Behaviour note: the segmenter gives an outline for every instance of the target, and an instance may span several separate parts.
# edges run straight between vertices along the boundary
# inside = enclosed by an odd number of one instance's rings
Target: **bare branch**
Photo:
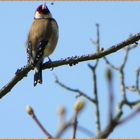
[[[126,96],[126,92],[125,79],[124,69],[126,65],[128,58],[128,57],[130,50],[134,48],[134,47],[131,48],[130,44],[126,49],[126,53],[122,64],[119,69],[120,78],[121,82],[121,90],[122,96],[122,100],[127,101]]]
[[[132,92],[138,92],[136,93],[140,94],[139,82],[140,76],[140,69],[139,67],[136,71],[136,80],[135,85],[130,86],[126,86],[126,89]]]
[[[134,117],[139,113],[140,113],[140,107],[138,107],[138,108],[126,117],[119,121],[118,123],[119,125],[123,124],[127,122]]]
[[[108,124],[104,131],[103,131],[96,137],[99,138],[106,138],[112,133],[110,132],[114,132],[113,131],[116,127],[117,126],[120,119],[122,115],[123,115],[122,110],[119,110],[116,115],[114,119]]]
[[[135,92],[140,93],[140,89],[139,89],[135,86],[126,86],[126,89],[132,92]]]
[[[120,80],[121,80],[120,84],[122,97],[122,100],[126,101],[127,100],[126,97],[126,90],[125,86],[126,88],[125,83],[125,79],[124,70],[122,69],[121,68],[119,72],[120,76]]]
[[[99,104],[98,96],[97,83],[97,76],[96,72],[99,61],[99,59],[97,59],[95,65],[93,66],[89,64],[88,65],[89,68],[91,69],[93,77],[93,92],[95,100],[95,104],[96,114],[96,132],[97,134],[100,133],[101,129],[100,117]],[[96,30],[97,38],[96,42],[95,46],[96,44],[96,50],[98,54],[100,51],[100,30],[99,26],[100,28],[99,24],[96,24]]]
[[[95,137],[95,134],[86,128],[82,126],[78,126],[80,125],[76,126],[78,127],[78,130],[84,133],[90,137],[93,138]]]
[[[49,63],[44,63],[43,68],[44,69],[53,68],[51,67],[56,67],[64,65],[70,65],[77,64],[77,63],[85,61],[98,59],[113,53],[127,46],[135,43],[140,40],[140,33],[139,33],[135,35],[120,43],[116,45],[114,45],[108,49],[104,51],[102,51],[99,53],[85,55],[72,57],[68,57],[68,58],[56,61],[52,61],[54,62],[47,64]]]
[[[135,116],[139,113],[140,108],[139,108],[135,111],[133,112],[125,118],[121,120],[120,120],[123,113],[123,106],[126,105],[130,107],[132,107],[138,105],[140,102],[140,100],[135,101],[131,102],[128,101],[126,97],[126,88],[128,87],[125,87],[125,77],[124,70],[128,57],[129,51],[134,48],[135,48],[136,44],[134,47],[128,48],[127,47],[126,52],[123,63],[122,64],[119,68],[116,69],[116,68],[117,67],[113,68],[114,70],[115,68],[118,72],[119,70],[121,83],[120,86],[121,84],[122,99],[119,105],[118,106],[118,113],[117,113],[115,118],[110,121],[106,128],[105,129],[105,130],[100,133],[97,137],[100,138],[107,138],[116,127],[117,126],[126,122]],[[112,66],[110,67],[112,68]]]
[[[60,123],[60,126],[56,135],[56,138],[60,138],[63,133],[69,128],[72,127],[73,129],[73,138],[76,138],[76,133],[78,130],[83,132],[88,135],[93,137],[94,135],[91,131],[81,126],[78,126],[78,116],[83,109],[84,109],[85,105],[85,104],[84,100],[80,100],[76,102],[74,108],[74,114],[73,114],[71,119],[70,120],[66,122],[67,121],[61,121],[64,123]],[[61,108],[60,112],[59,110],[59,114],[62,118],[63,115],[65,115],[64,107],[63,109]]]
[[[138,44],[136,43],[133,45],[129,45],[126,49],[126,53],[122,64],[119,69],[121,83],[121,87],[122,97],[125,102],[127,102],[126,96],[126,92],[125,79],[124,69],[126,65],[128,58],[128,57],[130,50],[135,49],[133,48],[137,47]]]
[[[128,58],[129,51],[132,50],[128,48],[130,47],[127,47],[126,52],[123,63],[122,64],[120,68],[120,69],[124,69],[125,66],[127,62]]]
[[[98,24],[96,24],[97,32],[97,39],[96,44],[97,52],[101,51],[100,50],[100,25]]]
[[[128,101],[125,101],[125,104],[131,108],[140,104],[140,100],[136,100],[138,101],[130,101],[132,102]]]
[[[108,124],[104,131],[102,131],[98,136],[97,134],[97,138],[107,138],[113,131],[117,126],[123,124],[134,117],[135,116],[140,112],[140,108],[139,106],[136,110],[126,117],[124,119],[120,120],[123,114],[122,109],[125,104],[123,100],[122,100],[119,105],[118,107],[118,111],[116,115],[112,121]]]
[[[73,137],[71,138],[75,139],[76,137],[77,128],[78,122],[78,113],[76,112],[74,116],[73,127]]]
[[[42,131],[42,133],[43,131],[45,135],[49,138],[53,138],[51,134],[46,130],[37,118],[35,114],[33,117],[33,118],[36,123],[38,126]]]
[[[29,115],[30,115],[37,125],[46,136],[46,137],[51,138],[53,138],[51,134],[45,129],[38,119],[35,113],[34,112],[33,108],[31,106],[27,106],[27,110],[26,110]]]
[[[93,89],[93,93],[95,98],[95,102],[96,114],[96,128],[97,134],[100,133],[101,129],[100,117],[99,104],[98,95],[97,86],[97,82],[96,67],[97,65],[94,66],[94,67],[89,64],[90,65],[88,65],[91,70],[92,70],[93,76],[93,83],[94,81]]]
[[[123,64],[119,67],[114,66],[105,56],[104,59],[107,65],[108,65],[113,69],[119,71],[121,70],[119,69],[123,69],[125,67],[128,57],[129,51],[137,47],[138,45],[138,43],[134,43],[136,44],[126,46],[124,49],[126,50],[126,53],[124,59]]]
[[[108,89],[109,95],[108,93],[109,99],[109,116],[108,114],[109,118],[109,122],[112,122],[114,115],[114,99],[113,86],[113,75],[111,70],[109,68],[106,73],[108,85]]]
[[[135,43],[140,40],[140,33],[137,34],[120,43],[111,47],[108,49],[104,51],[102,51],[98,53],[85,55],[72,57],[69,57],[65,59],[60,60],[51,62],[52,63],[44,63],[42,67],[43,69],[47,69],[56,67],[64,65],[69,65],[71,66],[80,62],[91,60],[93,60],[101,58],[113,53],[127,46]],[[11,81],[6,84],[0,91],[0,98],[1,98],[7,94],[21,79],[26,76],[31,69],[31,68],[32,67],[27,65],[14,76]]]
[[[104,57],[104,59],[109,66],[113,69],[119,72],[120,76],[121,83],[120,81],[121,88],[122,98],[122,99],[119,105],[118,106],[118,113],[117,113],[115,118],[109,121],[109,123],[105,129],[105,130],[101,132],[98,136],[98,138],[107,138],[116,127],[118,125],[122,124],[128,120],[134,117],[138,112],[137,110],[133,113],[128,116],[122,120],[120,120],[123,113],[122,110],[123,110],[123,106],[126,105],[130,107],[132,107],[138,104],[139,104],[139,99],[138,101],[130,102],[127,100],[126,95],[125,77],[124,70],[125,67],[128,59],[129,52],[130,50],[135,48],[138,44],[136,43],[137,44],[127,46],[126,51],[126,52],[122,65],[120,67],[116,67],[108,61],[106,57]],[[112,106],[110,103],[110,116],[112,116]],[[113,94],[109,95],[112,96],[112,95]],[[110,99],[111,101],[111,96]]]
[[[70,120],[70,122],[65,123],[59,130],[56,135],[55,138],[58,138],[56,139],[60,138],[67,129],[73,126],[73,124]],[[82,126],[79,126],[78,124],[77,128],[78,130],[84,133],[90,137],[94,137],[94,133],[89,130],[86,128]]]
[[[65,89],[69,91],[74,92],[78,94],[76,97],[84,96],[82,97],[84,97],[93,103],[95,103],[95,100],[90,97],[83,92],[78,89],[74,89],[67,86],[59,81],[58,77],[55,76],[56,80],[55,81],[58,85]]]
[[[120,69],[118,68],[111,63],[105,56],[104,59],[107,65],[113,69],[118,71]]]
[[[138,68],[138,70],[136,72],[136,87],[139,91],[140,94],[140,90],[139,86],[140,82],[139,83],[140,75],[140,68]]]
[[[22,79],[23,79],[23,77],[27,76],[28,72],[31,70],[31,66],[28,65],[24,67],[19,70],[16,71],[18,72],[16,72],[14,77],[12,78],[10,82],[9,82],[3,87],[2,88],[0,91],[0,98],[1,98],[7,94],[9,92],[10,92],[13,87]]]

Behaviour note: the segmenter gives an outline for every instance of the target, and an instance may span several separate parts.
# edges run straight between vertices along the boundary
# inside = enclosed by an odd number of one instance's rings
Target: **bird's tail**
[[[42,84],[42,73],[41,64],[39,67],[35,67],[34,81],[34,85],[35,87],[38,83]]]

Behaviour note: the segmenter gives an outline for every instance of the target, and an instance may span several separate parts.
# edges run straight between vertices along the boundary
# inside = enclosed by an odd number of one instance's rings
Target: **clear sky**
[[[86,93],[90,96],[93,96],[92,89],[92,74],[87,65],[89,63],[94,65],[93,61],[79,63],[78,65],[72,67],[64,66],[56,68],[52,71],[48,70],[43,71],[43,84],[33,87],[33,71],[30,72],[27,77],[20,81],[0,102],[0,138],[44,138],[44,135],[29,116],[27,114],[25,110],[27,105],[31,105],[34,109],[37,116],[51,134],[55,134],[58,126],[58,118],[57,109],[63,105],[67,108],[67,120],[73,115],[73,105],[76,100],[74,94],[61,88],[55,84],[54,74],[56,74],[62,82],[74,88],[78,88]],[[60,32],[59,33],[59,39],[57,47],[55,51],[51,56],[51,60],[58,60],[62,58],[91,53],[95,53],[95,48],[90,41],[91,37],[94,41],[96,38],[96,29],[95,24],[100,23],[101,42],[101,46],[106,49],[128,38],[129,34],[137,34],[140,30],[140,22],[139,18],[140,14],[140,2],[56,2],[52,6],[49,1],[47,4],[54,17],[58,23]],[[27,64],[27,61],[25,48],[25,44],[28,32],[33,20],[35,10],[38,5],[42,4],[42,2],[0,2],[0,44],[1,48],[0,63],[1,67],[0,74],[0,87],[3,87],[14,75],[17,69]],[[105,80],[105,71],[106,67],[104,62],[101,60],[98,70],[98,83],[102,121],[102,129],[107,125],[107,108],[108,104],[107,95],[107,84]],[[140,120],[140,116],[137,117],[124,125],[116,128],[114,132],[109,136],[112,138],[118,137],[123,138],[139,138],[140,136],[139,124]],[[127,84],[130,85],[134,83],[135,70],[139,66],[140,50],[138,49],[132,51],[126,71]],[[95,132],[95,108],[91,103],[87,103],[86,111],[81,114],[79,123],[94,132]],[[120,87],[117,73],[113,73],[115,74],[114,83],[115,87],[116,105],[120,97]],[[122,53],[117,52],[115,55],[112,55],[108,58],[116,65],[121,64],[123,57]],[[71,138],[71,130],[65,134],[65,138]],[[128,108],[124,108],[125,113],[131,112]],[[87,138],[87,136],[79,133],[79,137],[83,137]]]

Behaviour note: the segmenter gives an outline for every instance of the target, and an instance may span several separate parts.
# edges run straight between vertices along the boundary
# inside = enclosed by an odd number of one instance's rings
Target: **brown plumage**
[[[28,62],[33,65],[35,69],[34,82],[34,86],[38,83],[42,83],[42,71],[41,67],[44,58],[49,56],[54,50],[56,46],[58,39],[58,26],[56,22],[52,17],[50,13],[40,14],[39,15],[39,11],[37,11],[35,15],[35,19],[33,23],[29,32],[28,38],[27,41],[27,49],[28,57]]]

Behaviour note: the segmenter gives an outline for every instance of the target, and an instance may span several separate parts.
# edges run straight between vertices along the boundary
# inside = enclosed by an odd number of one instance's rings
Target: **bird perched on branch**
[[[39,83],[41,84],[42,82],[42,64],[45,57],[49,57],[49,55],[53,52],[56,47],[56,46],[58,39],[58,27],[57,23],[54,18],[53,18],[51,13],[46,5],[46,3],[43,3],[45,4],[39,6],[36,10],[34,18],[34,20],[30,29],[27,41],[27,47],[28,63],[33,66],[35,71],[34,78],[34,86],[36,86],[38,82]]]

